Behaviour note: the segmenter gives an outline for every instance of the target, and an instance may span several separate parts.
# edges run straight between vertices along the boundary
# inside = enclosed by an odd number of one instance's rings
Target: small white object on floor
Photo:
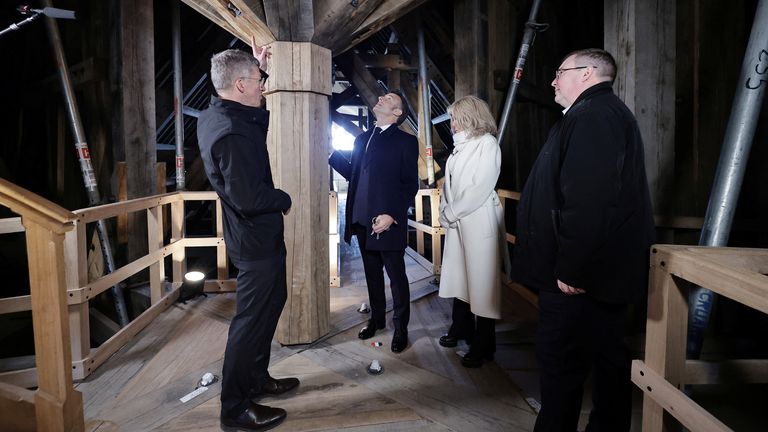
[[[541,407],[541,403],[534,398],[530,397],[526,397],[528,398],[524,398],[529,405],[537,415],[540,411]]]
[[[365,302],[363,302],[357,311],[360,313],[366,313],[370,312],[370,308],[368,306]]]
[[[206,387],[216,381],[216,377],[211,373],[207,371],[202,377],[200,381],[200,386]]]
[[[383,368],[378,360],[373,360],[367,369],[368,373],[373,375],[377,375],[383,372]]]
[[[208,387],[199,387],[198,388],[179,399],[182,403],[185,403],[197,396],[208,390]]]
[[[456,351],[455,351],[458,356],[462,358],[467,354],[467,352],[463,350],[458,350]]]

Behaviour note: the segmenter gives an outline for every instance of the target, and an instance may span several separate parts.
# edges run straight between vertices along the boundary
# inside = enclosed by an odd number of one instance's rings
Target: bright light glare
[[[205,278],[205,274],[199,271],[192,271],[185,274],[185,279],[190,282],[196,282],[204,279]]]
[[[343,128],[332,122],[332,145],[335,150],[347,150],[351,151],[354,146],[354,141],[355,137],[353,136]]]

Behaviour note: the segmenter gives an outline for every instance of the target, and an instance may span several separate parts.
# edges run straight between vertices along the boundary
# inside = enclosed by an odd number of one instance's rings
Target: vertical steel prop
[[[760,0],[757,7],[749,41],[743,62],[730,117],[728,122],[720,157],[699,243],[702,246],[727,246],[733,219],[760,111],[768,86],[768,28],[765,24],[768,20],[768,1]],[[689,330],[687,344],[687,356],[691,359],[698,359],[701,353],[703,338],[716,297],[713,292],[701,287],[695,287],[691,292],[689,299]]]
[[[418,30],[419,73],[419,83],[422,88],[422,105],[425,145],[426,160],[428,183],[428,187],[434,187],[435,183],[435,175],[432,142],[431,100],[430,93],[429,79],[427,75],[427,69],[426,52],[423,28],[421,23]]]
[[[70,125],[74,136],[76,150],[90,206],[101,204],[101,199],[90,157],[89,149],[83,128],[63,49],[60,35],[56,21],[50,17],[46,17],[46,23],[49,37],[52,45],[62,87]],[[115,269],[115,264],[104,221],[100,220],[95,225],[106,266],[106,271],[111,274]],[[118,284],[110,288],[115,299],[115,305],[119,322],[123,327],[129,323],[128,315],[123,294],[122,286]],[[43,0],[44,6],[51,7],[51,0]]]
[[[525,25],[526,27],[514,71],[511,78],[507,95],[502,113],[499,120],[498,143],[501,146],[507,131],[509,119],[523,73],[528,54],[534,43],[536,34],[545,31],[550,25],[535,22],[540,6],[541,0],[534,0],[531,9],[528,20]],[[520,183],[519,156],[518,146],[516,144],[514,148],[515,172],[517,183]],[[518,188],[522,185],[518,184]]]
[[[180,27],[180,0],[170,0],[172,8],[172,46],[174,74],[173,73],[174,95],[175,137],[175,149],[176,191],[186,190],[185,177],[184,138],[184,124],[183,101],[182,78],[182,69]]]

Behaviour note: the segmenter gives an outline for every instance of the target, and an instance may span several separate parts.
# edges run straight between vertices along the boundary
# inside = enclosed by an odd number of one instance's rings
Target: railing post
[[[424,216],[423,205],[423,195],[417,193],[415,201],[415,218],[417,222],[423,223]],[[423,231],[416,229],[416,236],[417,254],[424,256],[424,241],[425,239]]]
[[[667,270],[670,254],[661,247],[653,246],[651,254],[651,264],[649,285],[645,356],[646,365],[676,387],[680,388],[685,370],[686,355],[685,350],[688,310],[687,293],[687,282],[674,277]],[[643,408],[642,431],[653,432],[673,429],[676,422],[669,414],[648,395],[643,396]]]
[[[181,200],[171,203],[171,230],[172,242],[183,239],[184,237],[184,212],[185,202],[182,195]],[[185,248],[182,248],[173,253],[173,262],[172,267],[174,288],[183,283],[183,279],[186,269]]]
[[[432,233],[431,237],[432,241],[432,252],[433,274],[438,276],[441,272],[441,258],[442,252],[441,247],[442,241],[442,237],[438,230],[442,227],[439,222],[440,189],[433,189],[430,194],[430,201],[431,211],[430,216],[432,229]]]
[[[163,248],[163,218],[162,205],[147,209],[148,245],[148,253],[150,254],[158,250]],[[160,261],[154,263],[149,266],[150,292],[151,304],[153,305],[160,301],[164,295],[163,291],[163,287],[165,280],[165,273],[164,258],[160,258]]]
[[[223,217],[222,208],[220,198],[215,199],[216,219],[216,237],[219,239],[217,243],[217,279],[220,281],[224,281],[229,279],[229,272],[228,257],[226,249],[226,245],[224,240]]]
[[[29,264],[29,269],[36,361],[38,377],[38,389],[35,394],[35,410],[38,430],[51,431],[84,431],[84,422],[82,394],[73,388],[72,371],[72,361],[67,306],[64,249],[64,232],[55,232],[27,219],[24,220]]]
[[[90,347],[89,303],[87,300],[81,303],[68,305],[68,309],[71,337],[70,341],[72,357],[72,371],[74,379],[83,379],[89,375],[90,370],[82,364],[83,360],[89,356]],[[64,234],[64,266],[66,282],[65,289],[69,291],[78,289],[88,284],[87,275],[86,231],[85,224],[75,223],[75,229]]]

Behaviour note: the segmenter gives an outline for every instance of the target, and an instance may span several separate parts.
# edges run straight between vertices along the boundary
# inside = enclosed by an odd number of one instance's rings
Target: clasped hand
[[[392,224],[398,224],[390,215],[386,214],[382,214],[375,217],[372,221],[372,234],[379,234],[385,231],[389,230]]]

